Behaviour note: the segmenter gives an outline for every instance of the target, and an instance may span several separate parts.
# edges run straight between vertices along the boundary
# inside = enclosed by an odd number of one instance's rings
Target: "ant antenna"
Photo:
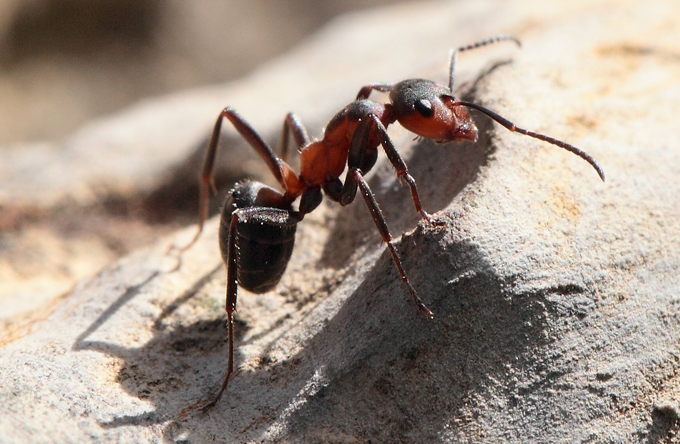
[[[515,132],[537,139],[544,141],[562,148],[575,154],[589,163],[597,172],[602,181],[605,182],[605,177],[604,172],[598,163],[587,153],[571,145],[548,136],[531,131],[518,127],[507,119],[494,112],[475,103],[463,101],[456,101],[456,103],[467,107],[475,109],[486,115],[510,131]]]
[[[521,47],[521,42],[516,38],[512,36],[506,35],[499,35],[486,40],[481,41],[461,47],[451,52],[450,61],[449,89],[452,95],[453,94],[454,76],[454,70],[458,52],[461,52],[485,46],[503,41],[512,41]]]

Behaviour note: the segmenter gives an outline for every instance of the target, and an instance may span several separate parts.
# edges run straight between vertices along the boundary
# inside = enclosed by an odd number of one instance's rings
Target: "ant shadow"
[[[191,359],[201,359],[206,356],[212,356],[211,350],[220,349],[226,333],[226,329],[224,319],[203,320],[188,326],[179,325],[170,331],[166,329],[163,320],[171,316],[180,306],[196,296],[224,267],[220,265],[202,276],[187,290],[164,309],[153,325],[154,338],[144,345],[141,349],[121,346],[114,343],[87,339],[136,296],[143,292],[144,287],[160,276],[161,272],[155,271],[140,283],[130,286],[82,333],[78,336],[71,350],[78,351],[87,350],[100,352],[106,355],[122,359],[124,363],[117,377],[117,381],[125,391],[140,399],[152,401],[159,408],[139,416],[121,416],[110,422],[100,424],[104,429],[127,425],[147,425],[160,424],[176,417],[177,413],[176,409],[168,406],[176,405],[171,399],[168,403],[155,399],[158,395],[163,399],[172,398],[167,395],[176,392],[182,385],[182,373],[191,368]],[[242,335],[247,329],[246,325],[237,321],[237,334]],[[173,355],[182,355],[188,357],[189,361],[173,359]]]
[[[200,277],[192,287],[173,301],[155,322],[152,339],[137,349],[86,339],[91,334],[156,276],[128,289],[76,340],[74,350],[94,350],[124,360],[116,380],[128,394],[153,404],[153,410],[139,415],[122,415],[100,425],[106,429],[128,426],[162,426],[165,442],[202,441],[214,438],[215,429],[225,431],[221,438],[235,443],[276,437],[277,430],[285,429],[287,439],[303,441],[322,437],[325,431],[337,429],[337,415],[358,418],[343,431],[349,435],[382,442],[427,441],[437,440],[436,432],[452,427],[452,421],[467,417],[469,404],[487,389],[489,380],[507,381],[507,365],[541,373],[546,362],[532,360],[530,350],[549,344],[548,316],[558,310],[546,291],[507,296],[503,290],[513,284],[497,277],[474,244],[462,242],[442,248],[443,231],[425,234],[418,229],[412,236],[418,241],[404,246],[405,266],[416,271],[410,276],[436,317],[430,321],[418,313],[391,270],[391,256],[383,253],[360,285],[296,355],[280,364],[272,358],[275,339],[263,348],[259,366],[236,373],[225,396],[208,415],[186,409],[198,401],[191,387],[200,387],[207,397],[219,384],[226,360],[226,330],[223,316],[181,324],[180,316],[168,325],[177,308],[191,299],[222,272],[219,267]],[[241,348],[263,337],[263,333],[244,341],[248,326],[236,318],[236,365],[243,363]],[[297,326],[272,325],[281,336],[295,336]],[[578,293],[584,290],[577,287],[552,291]],[[419,272],[418,261],[427,261],[427,272]],[[419,257],[412,249],[422,249],[429,254]],[[509,402],[517,402],[510,393]]]
[[[672,414],[655,409],[652,412],[652,422],[646,430],[647,434],[646,442],[649,444],[656,444],[671,441],[671,437],[675,435],[674,432],[677,431],[680,421]]]
[[[287,437],[293,440],[314,437],[317,430],[337,430],[337,416],[360,419],[345,428],[348,435],[381,442],[434,442],[440,433],[470,416],[468,405],[478,397],[484,397],[490,380],[509,382],[508,366],[545,371],[530,356],[530,350],[548,344],[545,294],[535,293],[512,298],[504,297],[504,282],[494,275],[474,246],[463,243],[454,247],[465,261],[451,264],[451,253],[438,248],[436,238],[427,240],[423,237],[418,239],[428,251],[428,275],[442,276],[437,282],[428,281],[418,273],[412,273],[412,279],[435,314],[434,321],[427,320],[405,303],[407,297],[399,288],[399,282],[389,278],[390,257],[385,253],[362,284],[327,326],[305,349],[302,361],[316,362],[317,368],[323,368],[327,383],[309,397],[306,403],[286,420]],[[454,282],[446,280],[452,276],[463,276]],[[519,402],[507,393],[510,403]]]

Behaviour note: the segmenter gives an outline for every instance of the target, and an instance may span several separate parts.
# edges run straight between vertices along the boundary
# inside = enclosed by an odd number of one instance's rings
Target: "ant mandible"
[[[292,113],[288,114],[283,125],[279,158],[249,124],[230,106],[219,114],[211,136],[200,177],[199,218],[198,232],[184,251],[196,242],[207,218],[210,188],[215,191],[213,170],[223,119],[228,119],[239,133],[261,157],[283,190],[279,191],[255,181],[243,181],[236,184],[227,197],[221,216],[219,231],[220,251],[227,268],[226,308],[228,332],[228,364],[221,388],[213,400],[202,409],[206,412],[217,403],[227,387],[234,370],[234,317],[238,285],[254,293],[264,293],[274,288],[281,279],[292,254],[296,227],[306,214],[317,208],[325,195],[343,206],[351,204],[359,189],[376,226],[391,255],[400,277],[420,312],[430,319],[434,315],[420,299],[405,273],[386,222],[372,192],[364,177],[375,165],[380,144],[400,179],[406,180],[416,209],[430,225],[436,224],[422,207],[415,182],[386,132],[386,127],[397,121],[408,130],[421,137],[434,139],[439,142],[477,140],[478,131],[466,108],[474,108],[512,131],[545,141],[574,153],[592,165],[604,181],[604,173],[593,158],[576,147],[550,137],[520,128],[501,116],[477,104],[456,99],[453,95],[454,71],[457,53],[502,41],[520,42],[512,36],[499,36],[456,49],[451,56],[448,88],[428,80],[412,79],[393,84],[377,83],[362,87],[356,101],[348,105],[329,121],[321,140],[311,141],[299,119]],[[300,152],[300,173],[296,175],[287,162],[289,138],[291,134]],[[373,90],[389,93],[390,103],[380,103],[367,99]],[[339,178],[347,170],[344,183]],[[300,197],[296,210],[292,204]]]

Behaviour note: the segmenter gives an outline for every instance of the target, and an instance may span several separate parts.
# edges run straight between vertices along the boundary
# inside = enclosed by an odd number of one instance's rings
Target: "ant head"
[[[390,90],[390,100],[394,108],[396,118],[403,127],[420,136],[441,142],[471,140],[477,140],[478,131],[466,107],[460,104],[452,95],[449,89],[430,80],[418,79],[410,79],[398,83]]]

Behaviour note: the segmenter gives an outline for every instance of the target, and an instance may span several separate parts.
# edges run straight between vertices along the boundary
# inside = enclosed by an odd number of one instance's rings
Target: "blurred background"
[[[245,74],[263,61],[283,52],[337,15],[345,12],[397,2],[393,0],[280,0],[275,2],[264,0],[196,0],[191,2],[176,0],[2,0],[0,6],[0,147],[26,141],[57,140],[66,136],[88,119],[112,112],[140,99],[194,86],[223,82]]]
[[[83,204],[67,199],[36,199],[17,184],[35,184],[36,191],[47,194],[57,187],[52,179],[72,175],[78,169],[65,151],[63,142],[87,123],[148,98],[203,85],[220,84],[248,74],[260,64],[283,53],[341,13],[390,4],[396,0],[193,0],[0,0],[0,346],[23,335],[34,321],[45,316],[59,296],[67,293],[74,284],[131,251],[151,243],[181,226],[196,223],[197,165],[186,170],[191,172],[186,178],[169,178],[174,187],[161,189],[155,194],[129,192],[125,197],[113,197],[103,190],[91,203]]]

